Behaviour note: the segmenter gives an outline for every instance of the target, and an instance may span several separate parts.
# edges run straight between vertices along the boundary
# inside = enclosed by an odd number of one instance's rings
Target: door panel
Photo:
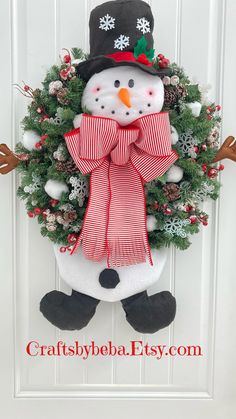
[[[192,247],[183,253],[170,248],[168,261],[161,279],[150,291],[170,289],[177,298],[178,310],[175,322],[168,328],[150,336],[141,336],[132,330],[126,321],[120,304],[101,303],[94,318],[86,329],[79,332],[60,332],[45,320],[38,310],[39,301],[46,292],[56,288],[66,292],[71,291],[59,278],[51,244],[41,237],[36,221],[27,219],[23,204],[14,198],[18,182],[15,174],[0,178],[1,195],[0,220],[2,242],[0,255],[1,271],[2,342],[1,349],[1,408],[5,418],[64,417],[70,409],[70,416],[85,412],[88,417],[105,417],[110,408],[114,418],[131,414],[141,418],[144,414],[152,414],[154,408],[164,419],[173,415],[177,418],[220,418],[235,419],[235,372],[234,353],[236,340],[234,323],[235,313],[234,249],[236,245],[234,215],[236,200],[234,189],[235,167],[232,162],[225,162],[226,169],[221,176],[223,186],[218,203],[207,202],[203,207],[210,215],[210,225],[192,240]],[[0,121],[0,135],[11,147],[21,138],[20,122],[26,111],[27,100],[12,90],[12,84],[24,80],[33,87],[38,87],[48,68],[58,59],[61,49],[79,46],[88,51],[88,20],[91,9],[102,1],[88,0],[40,0],[2,0],[0,5],[1,27],[0,41],[4,57],[0,70],[3,82]],[[236,6],[234,0],[151,0],[155,21],[156,49],[185,67],[188,73],[203,83],[212,83],[211,97],[223,105],[223,138],[235,131],[235,78],[236,54],[234,46],[236,35]],[[157,360],[151,357],[113,357],[95,357],[85,360],[74,358],[30,357],[25,354],[25,346],[31,339],[47,345],[58,341],[88,343],[93,340],[99,345],[111,340],[116,344],[128,345],[131,340],[143,340],[150,344],[183,345],[202,345],[203,357],[180,357]]]

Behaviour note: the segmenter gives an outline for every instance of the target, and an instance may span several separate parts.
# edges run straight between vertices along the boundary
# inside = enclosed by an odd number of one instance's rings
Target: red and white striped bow
[[[80,127],[65,134],[65,138],[69,152],[80,171],[84,174],[91,173],[90,182],[90,195],[81,233],[72,251],[73,254],[82,241],[83,254],[86,258],[95,261],[100,261],[107,256],[108,266],[123,266],[146,262],[146,253],[151,264],[152,262],[146,227],[146,208],[144,186],[144,182],[148,182],[164,174],[169,167],[178,159],[177,153],[171,149],[170,132],[170,126],[168,113],[157,113],[139,118],[131,125],[127,127],[122,127],[114,120],[107,118],[84,115]]]

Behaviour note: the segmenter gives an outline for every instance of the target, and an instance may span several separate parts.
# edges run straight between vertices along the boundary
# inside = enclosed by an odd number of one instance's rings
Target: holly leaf
[[[134,48],[134,57],[137,59],[141,54],[145,54],[148,60],[151,61],[153,60],[154,56],[155,50],[152,48],[148,50],[147,47],[147,41],[144,35],[138,41]]]
[[[155,49],[152,48],[150,49],[146,52],[146,55],[149,61],[152,61],[154,57],[155,53]]]
[[[134,48],[134,54],[135,58],[138,58],[141,54],[145,54],[146,55],[147,46],[147,42],[145,37],[143,35],[138,41]]]

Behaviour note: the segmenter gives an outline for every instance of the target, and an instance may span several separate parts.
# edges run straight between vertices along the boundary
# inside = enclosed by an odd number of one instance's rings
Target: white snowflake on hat
[[[117,38],[114,42],[114,48],[118,49],[122,51],[122,50],[130,45],[129,42],[129,37],[124,35],[120,35],[119,38]]]
[[[99,28],[106,31],[110,30],[115,28],[115,18],[112,17],[108,14],[100,18],[100,23]]]
[[[144,17],[142,18],[137,18],[137,24],[136,28],[142,32],[144,34],[149,33],[150,31],[150,22]]]

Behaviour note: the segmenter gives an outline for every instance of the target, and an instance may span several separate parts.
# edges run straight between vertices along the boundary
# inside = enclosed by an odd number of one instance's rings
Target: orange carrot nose
[[[121,88],[118,93],[119,100],[120,99],[123,103],[123,104],[129,108],[131,107],[131,103],[130,96],[128,89],[124,88]]]

